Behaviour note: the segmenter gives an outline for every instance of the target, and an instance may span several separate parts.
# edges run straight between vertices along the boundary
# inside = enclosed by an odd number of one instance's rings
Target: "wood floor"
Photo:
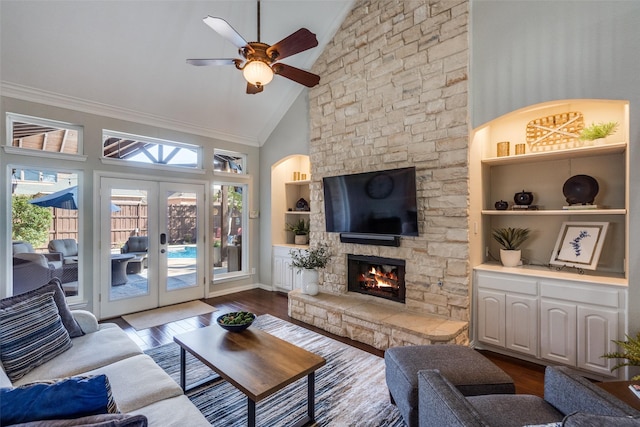
[[[258,315],[269,314],[361,349],[370,353],[383,357],[384,352],[356,341],[334,335],[291,318],[287,314],[288,301],[286,294],[255,289],[220,297],[205,299],[207,303],[216,307],[219,311],[147,329],[138,332],[121,318],[111,319],[104,321],[119,324],[144,350],[172,342],[174,335],[213,324],[218,315],[232,311],[249,311]],[[543,397],[543,386],[544,366],[527,362],[483,350],[483,354],[511,376],[516,385],[516,392],[522,394],[532,394]]]

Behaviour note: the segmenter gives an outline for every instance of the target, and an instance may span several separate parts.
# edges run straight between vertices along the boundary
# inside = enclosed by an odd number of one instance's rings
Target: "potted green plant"
[[[604,138],[612,134],[617,130],[618,124],[617,122],[608,122],[604,123],[602,122],[597,124],[593,123],[589,126],[583,129],[580,134],[579,139],[585,141],[592,141]]]
[[[611,370],[613,371],[624,366],[640,366],[640,332],[638,332],[635,338],[628,336],[626,341],[614,340],[612,341],[618,345],[624,350],[621,352],[606,353],[601,357],[608,358],[612,358],[625,359],[626,361],[618,362]],[[635,375],[631,380],[635,381],[640,380],[640,375]]]
[[[507,267],[515,267],[520,263],[521,257],[521,245],[529,238],[530,230],[527,228],[514,228],[509,227],[505,228],[492,229],[492,236],[501,245],[500,254],[500,258],[503,265]]]
[[[292,266],[298,269],[297,273],[302,273],[302,292],[311,295],[317,295],[319,291],[318,279],[319,277],[318,269],[326,267],[327,263],[329,262],[330,256],[328,249],[323,245],[304,250],[290,250],[291,262]]]
[[[310,224],[302,218],[297,221],[298,222],[292,223],[286,223],[286,230],[294,233],[294,244],[305,245],[308,243],[308,237],[310,229],[309,228]]]

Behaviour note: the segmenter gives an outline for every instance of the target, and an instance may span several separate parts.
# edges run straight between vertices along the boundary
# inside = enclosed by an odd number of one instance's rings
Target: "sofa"
[[[183,393],[179,385],[148,356],[144,354],[140,348],[119,326],[109,323],[99,324],[91,312],[80,310],[71,310],[67,307],[59,280],[55,279],[46,285],[21,295],[0,300],[0,339],[0,390],[4,393],[16,393],[34,386],[37,382],[83,377],[95,378],[104,374],[108,380],[109,394],[121,414],[147,420],[143,425],[169,427],[174,426],[210,426],[205,418]],[[47,323],[39,320],[48,318],[47,313],[54,311],[51,329],[34,331],[31,335],[42,334],[34,350],[30,343],[21,344],[24,340],[24,332],[12,333],[17,329],[28,327],[15,322],[15,318],[22,319],[21,311],[33,310],[38,319],[32,324]],[[24,357],[16,358],[13,354],[27,352],[21,346],[41,353],[29,358],[34,362],[27,366],[23,361]],[[59,424],[48,420],[44,425],[71,425],[69,420]],[[115,426],[120,424],[96,424],[93,419],[85,425]],[[11,407],[2,407],[2,418],[6,417]],[[3,394],[1,405],[8,405],[8,394]],[[38,425],[35,420],[30,420],[26,425]],[[43,304],[35,308],[28,308],[35,304]],[[29,326],[35,330],[41,326]],[[52,310],[51,300],[56,305]],[[61,404],[66,400],[60,397]],[[108,417],[108,413],[99,416]],[[11,354],[13,348],[18,349]]]
[[[504,427],[519,426],[555,426],[578,427],[613,426],[621,427],[640,426],[640,411],[636,410],[581,376],[578,372],[566,367],[547,366],[545,371],[544,386],[544,399],[538,396],[519,394],[496,394],[477,396],[465,396],[436,369],[418,371],[419,415],[419,426],[475,427],[486,426]]]

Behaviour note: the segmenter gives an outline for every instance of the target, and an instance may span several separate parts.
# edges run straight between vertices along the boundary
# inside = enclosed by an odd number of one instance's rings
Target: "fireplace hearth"
[[[405,266],[406,264],[404,260],[348,254],[348,291],[369,295],[403,303],[405,302]]]

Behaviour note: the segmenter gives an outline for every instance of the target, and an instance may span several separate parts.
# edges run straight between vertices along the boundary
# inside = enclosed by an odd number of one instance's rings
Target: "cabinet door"
[[[505,295],[504,293],[480,289],[478,291],[478,340],[485,343],[505,347]]]
[[[295,289],[295,273],[292,264],[291,258],[287,257],[288,258],[283,259],[283,274],[285,286],[285,289],[291,290]]]
[[[541,299],[541,329],[540,333],[541,347],[541,357],[545,359],[572,366],[576,366],[576,306],[577,305],[553,300]]]
[[[272,283],[273,287],[276,287],[282,289],[291,289],[287,288],[286,277],[286,267],[285,265],[286,257],[274,256],[273,261]]]
[[[538,331],[537,327],[538,321],[538,306],[536,297],[513,294],[515,295],[506,294],[506,348],[533,356],[537,356]]]
[[[616,351],[616,346],[611,340],[618,340],[618,313],[616,310],[592,307],[577,306],[578,350],[578,359],[577,366],[584,369],[604,375],[611,376],[616,376],[611,372],[611,368],[615,365],[616,359],[601,358],[604,353]]]

